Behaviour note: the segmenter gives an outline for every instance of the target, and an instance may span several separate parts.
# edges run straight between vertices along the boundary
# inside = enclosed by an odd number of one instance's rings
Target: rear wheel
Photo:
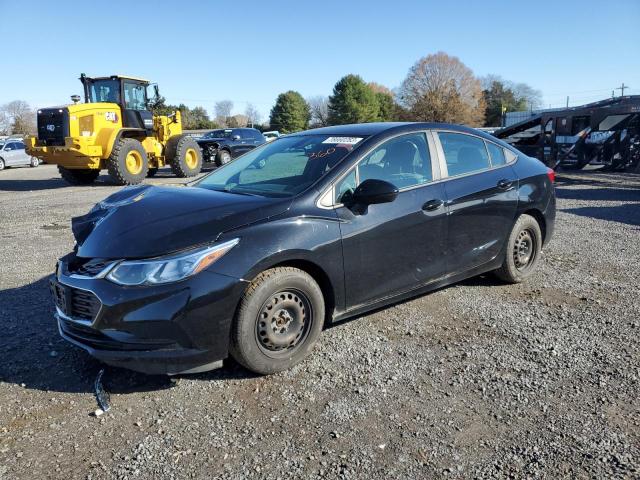
[[[32,157],[30,163],[30,167],[35,168],[33,167],[38,167],[40,163],[39,162],[38,158],[34,157]]]
[[[137,184],[143,181],[146,176],[149,168],[147,154],[140,142],[131,138],[124,138],[117,141],[114,146],[107,162],[107,167],[110,175],[115,182],[120,185],[130,185]]]
[[[95,182],[95,180],[99,177],[100,173],[100,169],[68,169],[64,167],[58,166],[58,170],[62,178],[69,183],[73,185],[89,185]]]
[[[520,283],[529,277],[533,272],[539,260],[542,244],[542,236],[540,226],[535,218],[527,214],[523,214],[517,219],[509,237],[503,263],[501,267],[495,271],[496,276],[506,282],[513,283]]]
[[[311,276],[300,270],[290,267],[280,267],[264,271],[258,275],[247,289],[242,299],[232,328],[230,349],[233,356],[238,362],[250,370],[262,374],[269,374],[288,369],[308,356],[319,337],[323,326],[325,311],[324,301],[321,289]]]
[[[187,135],[180,135],[171,138],[168,143],[166,148],[167,154],[167,160],[170,164],[175,175],[182,178],[195,176],[201,171],[202,165],[202,153],[196,141],[191,137]]]
[[[232,159],[230,152],[227,150],[219,150],[216,155],[215,162],[218,167],[222,166],[230,162]]]

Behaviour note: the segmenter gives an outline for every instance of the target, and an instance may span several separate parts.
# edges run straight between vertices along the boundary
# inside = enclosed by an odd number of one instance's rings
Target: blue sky
[[[82,92],[78,77],[82,71],[90,76],[124,73],[157,81],[168,102],[203,106],[211,113],[217,100],[232,99],[235,113],[242,113],[248,101],[257,106],[265,120],[277,94],[293,88],[305,96],[330,94],[334,83],[345,74],[354,73],[392,88],[399,86],[413,63],[421,57],[441,50],[458,57],[478,75],[497,74],[509,80],[527,83],[543,92],[545,106],[565,104],[567,94],[574,105],[606,97],[623,82],[632,87],[627,94],[640,94],[640,1],[548,1],[526,2],[500,1],[336,1],[308,2],[300,1],[222,2],[115,0],[54,1],[0,0],[0,30],[5,46],[5,66],[0,77],[0,104],[20,98],[37,107],[68,103],[70,94]]]

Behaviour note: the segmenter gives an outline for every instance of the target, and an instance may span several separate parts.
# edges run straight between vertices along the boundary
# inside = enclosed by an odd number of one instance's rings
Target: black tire
[[[68,169],[64,167],[58,166],[58,170],[62,178],[66,181],[72,185],[88,185],[93,184],[100,174],[100,170],[96,169]]]
[[[535,218],[526,214],[522,214],[515,223],[509,236],[505,252],[505,257],[502,266],[495,271],[496,276],[502,280],[509,283],[520,283],[527,279],[533,272],[539,260],[542,246],[542,235],[540,226]]]
[[[5,168],[5,164],[4,160],[0,158],[0,170],[4,170]]]
[[[244,293],[232,326],[230,342],[230,351],[236,361],[251,371],[261,374],[270,374],[288,369],[308,356],[320,336],[324,322],[325,308],[322,291],[312,277],[305,272],[291,267],[278,267],[260,273],[252,282]]]
[[[215,164],[219,167],[220,167],[230,162],[232,159],[231,153],[227,150],[226,149],[222,149],[217,152],[215,159]]]
[[[112,180],[119,185],[133,185],[141,183],[146,177],[149,168],[147,154],[142,145],[138,140],[130,138],[121,138],[114,145],[110,156],[107,162],[107,167]],[[135,166],[128,163],[130,158],[134,158]]]
[[[158,172],[158,168],[149,168],[147,172],[147,177],[150,178],[154,177],[157,173]]]
[[[30,167],[33,168],[37,167],[41,164],[40,163],[38,159],[39,158],[34,157],[31,158]]]
[[[187,135],[178,135],[169,139],[166,149],[166,155],[167,161],[171,166],[173,173],[180,178],[191,177],[195,176],[200,173],[202,166],[202,152],[196,141],[191,137]]]

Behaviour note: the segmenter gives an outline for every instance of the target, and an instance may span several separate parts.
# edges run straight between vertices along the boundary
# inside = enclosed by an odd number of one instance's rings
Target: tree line
[[[315,127],[344,124],[383,121],[402,121],[441,122],[463,124],[475,127],[500,125],[504,112],[539,108],[541,104],[541,93],[526,84],[509,82],[496,75],[479,78],[456,57],[450,56],[442,51],[419,59],[410,69],[407,76],[395,93],[387,87],[374,82],[365,82],[359,75],[351,74],[345,76],[336,83],[329,97],[318,96],[304,99],[300,93],[291,90],[279,95],[270,114],[270,128],[288,133]]]
[[[542,93],[526,84],[507,81],[496,75],[479,78],[460,59],[442,52],[422,57],[412,66],[403,82],[395,91],[375,82],[366,82],[357,74],[347,74],[335,84],[331,95],[305,98],[297,91],[290,90],[278,95],[266,124],[261,124],[261,116],[254,104],[248,103],[243,114],[232,115],[234,104],[229,100],[217,101],[214,106],[214,115],[211,119],[205,107],[167,104],[164,97],[156,98],[151,108],[155,114],[169,114],[177,110],[181,110],[184,130],[244,127],[249,126],[288,133],[317,127],[353,123],[401,121],[440,122],[463,124],[474,127],[485,126],[493,127],[501,125],[502,116],[505,112],[540,108]],[[35,112],[25,101],[14,101],[0,107],[0,134],[35,134]]]

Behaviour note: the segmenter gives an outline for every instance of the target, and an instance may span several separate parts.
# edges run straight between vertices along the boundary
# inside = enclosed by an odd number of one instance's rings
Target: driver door
[[[427,133],[419,132],[393,138],[378,146],[341,180],[336,184],[335,193],[342,237],[347,304],[348,309],[374,303],[380,299],[411,290],[437,279],[445,274],[446,264],[445,254],[447,226],[444,185],[432,181],[438,178],[438,169],[432,165]],[[369,205],[364,213],[356,213],[342,204],[341,200],[351,193],[358,184],[367,179],[378,179],[387,181],[399,188],[399,194],[393,202],[373,205]]]

